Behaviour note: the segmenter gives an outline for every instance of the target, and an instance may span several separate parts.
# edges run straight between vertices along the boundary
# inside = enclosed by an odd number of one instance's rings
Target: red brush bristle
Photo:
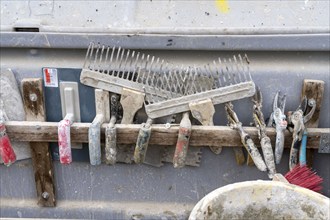
[[[319,176],[313,171],[305,165],[302,166],[298,165],[288,172],[285,176],[289,183],[293,184],[312,190],[316,192],[321,192],[323,179]]]

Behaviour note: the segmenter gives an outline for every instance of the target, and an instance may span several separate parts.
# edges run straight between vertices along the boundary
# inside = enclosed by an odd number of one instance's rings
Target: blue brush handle
[[[307,133],[305,130],[302,137],[302,140],[300,148],[299,158],[299,162],[301,166],[304,165],[306,165],[306,153],[307,137]]]

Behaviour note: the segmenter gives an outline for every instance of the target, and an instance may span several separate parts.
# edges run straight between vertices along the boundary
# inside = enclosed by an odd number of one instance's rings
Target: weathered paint
[[[110,165],[114,165],[116,163],[117,153],[117,130],[115,126],[116,118],[115,116],[112,116],[109,124],[106,128],[105,135],[105,160],[106,164]]]
[[[3,161],[6,166],[9,166],[16,161],[16,155],[13,149],[9,138],[6,132],[6,129],[4,124],[0,122],[0,155]]]
[[[101,163],[101,124],[104,120],[104,116],[102,114],[98,114],[94,119],[90,127],[89,128],[88,136],[89,140],[89,152],[90,164],[93,165],[100,165]]]
[[[191,129],[192,129],[190,120],[189,119],[189,113],[184,113],[183,118],[180,123],[179,133],[174,155],[173,160],[173,164],[175,168],[180,168],[185,166],[185,163],[187,155],[189,145],[189,141],[191,133]]]
[[[72,161],[71,142],[70,132],[71,124],[73,123],[72,120],[69,119],[69,117],[65,117],[64,119],[59,122],[58,131],[58,142],[59,148],[60,162],[63,164],[70,164]]]
[[[215,2],[218,9],[219,11],[220,9],[220,12],[224,13],[228,13],[230,9],[228,4],[227,0],[216,0]]]
[[[134,153],[134,159],[135,163],[140,163],[144,162],[148,146],[151,133],[151,127],[149,123],[145,123],[147,124],[142,124],[142,126],[140,129],[138,136]]]

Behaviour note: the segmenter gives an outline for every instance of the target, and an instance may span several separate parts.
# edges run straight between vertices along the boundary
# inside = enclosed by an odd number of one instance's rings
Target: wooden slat
[[[311,119],[306,123],[306,127],[311,128],[317,128],[319,124],[319,120],[320,112],[322,104],[324,89],[324,81],[318,80],[305,79],[303,82],[303,86],[301,96],[302,99],[305,95],[308,99],[314,98],[316,102],[316,108],[314,113]],[[312,149],[307,149],[306,154],[307,165],[312,168],[313,160],[314,150]],[[310,108],[311,107],[307,107],[309,112]]]
[[[57,142],[57,122],[34,122],[8,121],[5,123],[8,135],[13,141],[48,142]],[[192,132],[190,142],[190,146],[219,146],[220,142],[222,146],[231,147],[236,147],[241,145],[241,141],[237,132],[226,126],[192,126]],[[179,125],[173,125],[169,128],[165,128],[165,125],[152,125],[152,133],[149,144],[157,144],[167,146],[176,145]],[[128,125],[116,124],[118,134],[117,135],[118,144],[135,144],[140,125],[136,124]],[[72,142],[88,143],[88,129],[91,123],[73,123],[71,130],[71,138]],[[308,148],[318,149],[321,134],[330,134],[330,128],[310,128],[307,145]],[[258,130],[254,127],[244,127],[245,131],[249,133],[253,140],[258,144]],[[272,143],[275,143],[275,137],[276,133],[274,128],[266,128],[267,133],[271,139]],[[291,134],[287,131],[285,131],[285,147],[290,147],[292,140]],[[102,138],[104,138],[104,132],[107,124],[102,124]]]
[[[36,142],[33,140],[27,140],[34,142],[30,142],[31,152],[33,167],[35,175],[35,181],[39,206],[49,207],[53,207],[56,205],[55,196],[55,192],[53,180],[54,180],[53,175],[54,175],[51,156],[49,148],[48,143],[44,142]],[[22,89],[24,105],[26,116],[26,121],[45,121],[45,110],[43,96],[42,84],[42,80],[38,78],[39,79],[26,79],[22,80]],[[20,123],[26,123],[25,121]],[[36,140],[37,141],[43,141],[41,140]]]

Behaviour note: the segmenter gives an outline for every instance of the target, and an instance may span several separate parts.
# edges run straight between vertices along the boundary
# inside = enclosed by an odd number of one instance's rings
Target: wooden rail
[[[5,123],[8,135],[12,141],[43,142],[57,142],[58,138],[57,135],[58,123],[54,122],[19,121],[9,121]],[[238,133],[227,126],[192,126],[192,133],[190,141],[190,146],[219,146],[219,142],[221,146],[232,147],[242,146]],[[152,125],[152,132],[149,144],[154,144],[167,146],[176,144],[177,140],[179,125],[173,125],[169,128],[167,128],[162,124]],[[117,142],[120,144],[135,144],[140,126],[141,125],[136,124],[117,124]],[[91,123],[74,123],[71,128],[71,142],[88,143],[88,129]],[[313,149],[318,149],[321,135],[330,133],[330,128],[308,128],[308,136],[307,147]],[[251,136],[257,145],[259,145],[257,129],[253,127],[243,127]],[[271,139],[274,147],[276,133],[274,128],[267,128],[267,133]],[[285,147],[290,147],[292,139],[291,135],[287,130],[285,133]],[[102,124],[102,137],[104,140],[104,133],[106,124]]]

